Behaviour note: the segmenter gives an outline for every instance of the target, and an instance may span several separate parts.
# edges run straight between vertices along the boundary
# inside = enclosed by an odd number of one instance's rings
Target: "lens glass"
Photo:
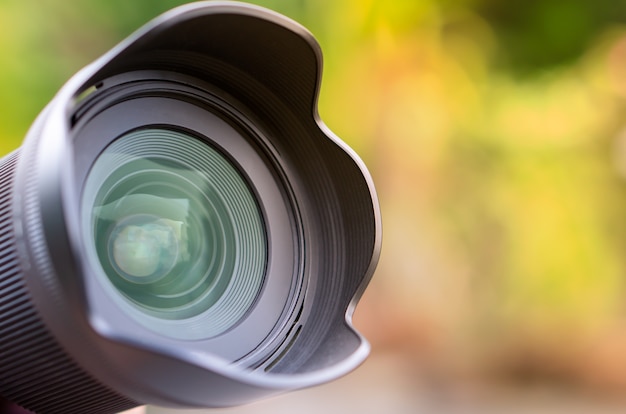
[[[205,141],[183,132],[157,128],[133,131],[117,139],[96,160],[87,178],[83,199],[83,225],[85,239],[104,285],[119,306],[141,324],[164,335],[181,339],[197,339],[210,338],[226,332],[245,316],[252,306],[263,285],[267,261],[267,238],[261,212],[255,196],[237,167],[218,150]]]

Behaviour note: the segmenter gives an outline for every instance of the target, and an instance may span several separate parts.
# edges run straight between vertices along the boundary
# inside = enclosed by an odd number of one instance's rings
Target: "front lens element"
[[[84,234],[99,276],[115,302],[141,324],[164,335],[181,339],[205,339],[224,333],[244,317],[253,304],[263,284],[267,260],[267,239],[261,213],[255,197],[239,171],[222,153],[203,141],[185,133],[161,129],[143,129],[125,135],[113,142],[96,160],[87,178],[83,199],[83,222]]]

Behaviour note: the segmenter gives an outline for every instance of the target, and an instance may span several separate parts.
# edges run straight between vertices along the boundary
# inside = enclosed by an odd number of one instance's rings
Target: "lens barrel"
[[[380,214],[372,180],[359,157],[324,126],[317,114],[322,54],[312,35],[297,23],[261,7],[231,2],[203,2],[186,5],[160,16],[69,80],[35,122],[21,148],[0,161],[0,371],[0,395],[39,413],[113,413],[142,403],[187,408],[231,406],[332,380],[356,368],[366,356],[370,346],[351,324],[352,311],[372,276],[379,255],[381,240]]]

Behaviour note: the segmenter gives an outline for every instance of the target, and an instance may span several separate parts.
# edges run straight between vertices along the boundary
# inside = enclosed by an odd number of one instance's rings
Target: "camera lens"
[[[158,128],[145,128],[125,134],[109,145],[97,159],[87,177],[82,204],[83,236],[100,282],[111,297],[134,319],[148,328],[177,339],[206,339],[222,334],[235,325],[251,308],[263,284],[267,259],[267,238],[262,214],[246,179],[229,159],[205,140],[185,132]]]
[[[33,124],[21,148],[0,162],[0,395],[35,412],[111,414],[145,403],[184,408],[227,407],[330,381],[356,368],[368,354],[368,343],[352,326],[351,316],[375,269],[381,242],[380,212],[372,179],[360,158],[321,122],[317,106],[322,70],[321,50],[312,35],[299,24],[266,9],[233,1],[188,3],[157,18],[71,78]]]

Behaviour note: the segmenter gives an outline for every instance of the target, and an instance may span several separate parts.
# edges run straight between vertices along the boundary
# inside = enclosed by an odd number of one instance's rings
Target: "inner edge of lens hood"
[[[223,358],[213,355],[197,352],[178,353],[167,347],[163,347],[149,343],[142,343],[123,341],[121,344],[149,352],[203,368],[227,378],[264,390],[271,394],[312,386],[327,382],[349,373],[361,364],[369,354],[370,348],[369,344],[361,334],[352,327],[350,318],[360,295],[371,278],[376,263],[374,258],[360,288],[346,312],[346,326],[361,340],[361,345],[350,355],[340,362],[330,367],[306,373],[284,374],[269,373],[240,368]],[[57,188],[62,199],[63,211],[71,251],[77,252],[82,249],[75,244],[80,240],[78,222],[71,217],[77,217],[76,194],[73,190],[73,178],[69,172],[67,160],[71,160],[71,152],[67,146],[70,134],[67,128],[69,122],[63,100],[63,95],[59,95],[52,103],[46,114],[44,130],[51,131],[42,135],[41,141],[51,144],[39,149],[38,162],[57,160],[65,160],[62,164],[57,164],[57,171],[65,171],[62,181],[66,184]],[[65,145],[58,146],[52,143],[58,143],[60,138]],[[62,130],[66,132],[62,135],[52,132]],[[73,96],[65,90],[65,96]],[[97,319],[90,322],[98,324]],[[66,342],[60,337],[60,343]],[[57,150],[51,152],[53,147]],[[49,186],[50,191],[55,190]],[[112,338],[114,342],[119,342]]]
[[[318,74],[321,74],[322,66],[322,51],[317,41],[310,31],[297,22],[272,10],[252,4],[234,1],[199,1],[177,7],[158,16],[144,25],[73,77],[80,77],[76,83],[78,93],[72,95],[77,96],[97,82],[93,80],[106,66],[114,62],[115,58],[139,42],[145,40],[149,41],[151,36],[193,18],[224,14],[229,14],[252,17],[272,23],[277,26],[282,27],[297,35],[306,42],[315,54],[318,65]],[[318,95],[321,76],[318,75],[316,96]]]
[[[369,345],[362,336],[352,326],[352,315],[357,302],[370,280],[379,257],[382,237],[381,230],[380,210],[372,180],[364,164],[354,151],[329,130],[320,119],[317,108],[317,102],[321,80],[321,54],[319,46],[310,33],[300,25],[275,13],[259,7],[235,2],[203,2],[180,7],[161,16],[145,26],[102,57],[75,75],[61,90],[45,112],[47,136],[40,141],[47,141],[50,145],[63,153],[53,157],[64,161],[65,165],[58,165],[63,169],[67,169],[67,160],[72,158],[69,149],[69,115],[73,112],[72,104],[77,96],[92,85],[99,72],[114,61],[116,57],[133,44],[149,36],[152,30],[159,30],[164,26],[174,25],[191,17],[213,14],[228,13],[237,13],[262,18],[284,27],[298,34],[305,39],[317,56],[319,69],[312,109],[312,115],[319,127],[329,139],[348,153],[361,170],[368,184],[373,203],[375,218],[376,238],[371,262],[361,284],[345,314],[346,326],[354,332],[362,341],[358,349],[341,362],[331,367],[309,373],[290,375],[259,373],[243,369],[236,371],[231,363],[221,358],[209,355],[187,354],[184,359],[191,364],[203,367],[224,376],[265,389],[284,390],[305,387],[329,381],[347,373],[362,363],[369,352]],[[71,207],[76,200],[72,185],[65,185],[60,188],[69,239],[73,241],[79,240],[79,229],[72,228],[72,216],[78,212]],[[156,353],[181,359],[181,355],[174,355],[168,350],[148,344],[141,344],[144,348]],[[39,162],[51,155],[40,153]],[[65,183],[67,184],[67,174],[63,174]],[[72,246],[73,252],[78,251],[76,246]]]

